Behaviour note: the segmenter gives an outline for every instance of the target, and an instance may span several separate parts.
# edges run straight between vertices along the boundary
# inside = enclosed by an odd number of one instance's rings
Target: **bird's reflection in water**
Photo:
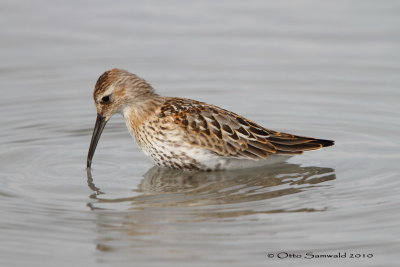
[[[303,167],[296,164],[284,163],[261,168],[243,169],[231,171],[205,172],[192,172],[156,167],[151,168],[145,173],[141,182],[135,191],[140,194],[132,197],[109,199],[102,197],[103,192],[99,188],[94,185],[90,169],[88,171],[88,184],[93,193],[90,197],[101,203],[108,202],[131,202],[133,209],[141,209],[147,207],[188,206],[203,206],[219,204],[229,204],[256,201],[284,196],[301,192],[307,189],[318,186],[323,182],[335,179],[335,175],[334,170],[330,168],[314,167]],[[270,211],[272,212],[287,211],[284,206],[277,210]],[[312,209],[300,209],[296,211],[312,211]]]
[[[175,249],[167,250],[178,258],[184,260],[190,260],[192,256],[201,257],[193,247],[179,244],[192,244],[195,240],[197,248],[206,248],[211,244],[220,242],[224,238],[230,241],[233,226],[236,236],[248,232],[248,228],[261,229],[258,233],[263,233],[267,219],[255,215],[262,214],[297,212],[305,212],[322,211],[319,199],[313,203],[306,197],[294,197],[299,193],[309,189],[326,190],[323,186],[324,182],[335,179],[334,170],[330,168],[312,167],[302,167],[298,165],[285,163],[264,168],[238,170],[234,171],[208,172],[190,172],[154,167],[147,171],[142,180],[131,196],[120,198],[111,198],[107,196],[107,192],[103,191],[94,184],[90,169],[87,174],[89,188],[94,192],[90,195],[91,201],[88,205],[95,213],[97,226],[96,249],[100,252],[110,252],[98,254],[99,260],[112,262],[128,258],[133,261],[147,260],[150,255],[164,255],[166,249],[174,243]],[[128,204],[128,208],[121,211],[116,211],[118,204]],[[197,229],[207,229],[200,236]],[[313,195],[311,191],[305,195]]]

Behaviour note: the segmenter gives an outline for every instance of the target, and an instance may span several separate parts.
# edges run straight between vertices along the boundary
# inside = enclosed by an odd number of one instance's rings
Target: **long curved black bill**
[[[102,132],[107,122],[104,117],[99,114],[97,114],[97,117],[91,140],[87,158],[87,168],[89,168],[91,167],[92,159],[94,154],[99,140]]]

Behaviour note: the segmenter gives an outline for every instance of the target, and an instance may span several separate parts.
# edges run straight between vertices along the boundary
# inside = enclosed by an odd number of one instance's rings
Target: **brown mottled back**
[[[255,159],[266,158],[272,154],[300,154],[304,151],[318,149],[322,147],[333,145],[334,141],[298,136],[274,131],[265,128],[239,115],[216,106],[193,100],[180,98],[169,98],[161,108],[160,117],[171,117],[176,124],[181,126],[186,133],[185,140],[194,146],[201,147],[212,151],[222,156],[230,157]]]

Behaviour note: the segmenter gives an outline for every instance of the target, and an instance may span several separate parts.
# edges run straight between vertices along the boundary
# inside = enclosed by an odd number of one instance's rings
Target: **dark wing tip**
[[[330,140],[312,138],[297,136],[289,135],[287,134],[283,135],[282,133],[278,136],[276,135],[269,138],[269,140],[276,148],[278,154],[300,154],[304,151],[316,150],[321,148],[330,146],[334,145],[334,141]]]
[[[335,141],[331,140],[320,139],[316,139],[316,142],[322,145],[322,147],[326,147],[333,146],[335,143]]]

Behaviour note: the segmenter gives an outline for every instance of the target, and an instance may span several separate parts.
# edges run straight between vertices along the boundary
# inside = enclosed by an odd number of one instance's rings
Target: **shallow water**
[[[188,266],[248,266],[395,266],[400,246],[397,238],[400,228],[399,202],[400,146],[400,4],[395,1],[336,1],[195,1],[149,1],[145,3],[133,1],[6,1],[0,3],[0,89],[2,93],[0,124],[0,266],[7,266],[132,266]],[[155,168],[132,141],[121,117],[117,116],[107,125],[95,154],[92,173],[85,170],[85,161],[95,116],[91,95],[95,81],[102,72],[113,67],[125,68],[142,76],[152,83],[160,94],[192,98],[212,103],[234,111],[273,129],[303,135],[336,140],[336,146],[292,158],[286,163],[259,169],[210,173],[189,173]],[[347,253],[345,259],[304,259],[306,252],[317,254]],[[277,259],[279,251],[304,257]],[[349,258],[351,253],[373,255],[363,258]]]

